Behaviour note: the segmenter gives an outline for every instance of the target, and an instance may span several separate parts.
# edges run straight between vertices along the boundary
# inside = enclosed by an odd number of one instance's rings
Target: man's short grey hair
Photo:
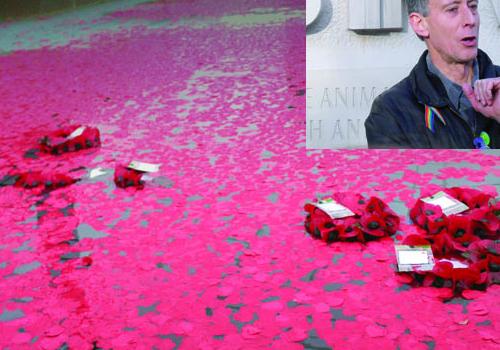
[[[429,10],[428,6],[429,4],[429,0],[406,0],[408,10],[408,14],[410,14],[414,12],[418,13],[424,16],[428,16]]]
[[[412,13],[418,13],[425,17],[428,16],[429,12],[429,0],[406,0],[407,7],[409,16]],[[424,38],[417,34],[417,36],[420,40],[424,41]]]

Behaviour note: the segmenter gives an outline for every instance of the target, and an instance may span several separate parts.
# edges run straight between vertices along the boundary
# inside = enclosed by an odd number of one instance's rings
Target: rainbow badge
[[[439,111],[435,108],[431,106],[425,105],[425,119],[426,127],[434,133],[435,131],[435,120],[436,116],[446,127],[446,123],[443,117]]]

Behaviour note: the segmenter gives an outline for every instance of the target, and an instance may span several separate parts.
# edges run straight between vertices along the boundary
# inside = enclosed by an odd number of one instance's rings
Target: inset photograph
[[[471,1],[459,0],[306,0],[306,6],[306,140],[307,149],[368,148],[408,148],[483,149],[500,147],[500,44],[500,0]]]

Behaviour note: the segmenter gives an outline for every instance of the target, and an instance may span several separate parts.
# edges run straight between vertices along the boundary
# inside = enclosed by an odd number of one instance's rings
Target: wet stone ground
[[[0,23],[0,178],[8,173],[43,170],[82,178],[76,184],[44,194],[6,184],[0,186],[0,349],[346,349],[498,349],[499,339],[498,285],[443,304],[437,288],[413,288],[396,282],[393,238],[362,245],[358,243],[321,243],[305,234],[303,205],[308,201],[338,191],[352,191],[380,197],[403,218],[396,240],[415,231],[406,214],[420,194],[447,186],[470,186],[495,195],[500,188],[499,154],[493,152],[433,151],[305,150],[305,8],[303,0],[196,1],[120,1],[51,16]],[[57,156],[36,152],[38,138],[69,123],[99,127],[103,147]],[[142,191],[114,187],[113,168],[134,159],[161,164],[161,169]],[[102,175],[89,179],[91,170],[101,167]]]

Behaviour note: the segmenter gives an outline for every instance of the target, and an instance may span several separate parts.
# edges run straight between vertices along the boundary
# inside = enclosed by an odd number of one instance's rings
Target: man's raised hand
[[[500,77],[478,80],[474,83],[474,89],[467,83],[462,85],[463,91],[475,110],[486,117],[494,119],[500,123]]]

